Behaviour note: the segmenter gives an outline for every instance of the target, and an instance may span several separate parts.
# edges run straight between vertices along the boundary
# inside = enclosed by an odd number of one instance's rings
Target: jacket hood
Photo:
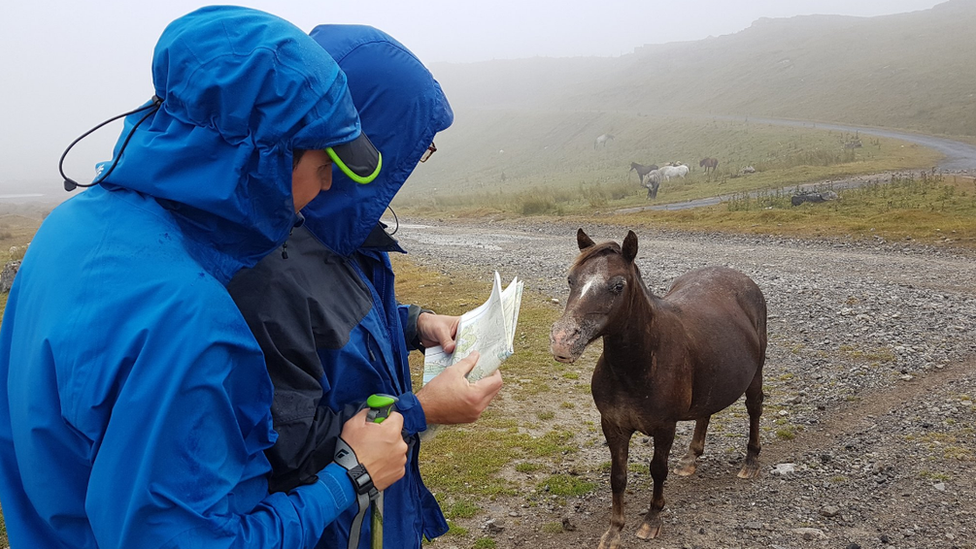
[[[128,188],[155,197],[172,212],[191,237],[197,232],[212,246],[218,278],[226,280],[240,267],[251,266],[285,240],[296,219],[292,196],[292,149],[319,149],[352,141],[361,133],[359,119],[341,70],[330,56],[299,28],[273,15],[252,9],[229,6],[214,6],[197,10],[170,23],[156,45],[152,66],[155,94],[163,100],[160,108],[138,127],[104,186],[109,189]],[[129,115],[114,153],[118,158],[123,142],[145,112]]]
[[[387,34],[369,26],[351,25],[319,25],[310,33],[311,37],[334,58],[348,78],[349,89],[361,120],[363,129],[383,156],[383,170],[372,183],[365,185],[356,184],[337,169],[333,169],[333,184],[329,191],[322,193],[303,210],[306,226],[319,240],[337,254],[348,256],[362,246],[399,190],[432,142],[436,133],[449,127],[453,121],[453,112],[438,82],[412,52]]]

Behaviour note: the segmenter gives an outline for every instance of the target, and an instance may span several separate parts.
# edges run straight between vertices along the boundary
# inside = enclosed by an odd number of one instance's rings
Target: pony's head
[[[563,316],[553,324],[550,336],[550,349],[555,359],[561,362],[573,362],[579,357],[590,342],[603,335],[626,313],[633,291],[642,288],[639,273],[634,262],[638,250],[637,237],[633,231],[629,231],[622,246],[614,242],[596,243],[580,228],[577,233],[577,241],[581,252],[569,270],[568,282],[570,291]]]

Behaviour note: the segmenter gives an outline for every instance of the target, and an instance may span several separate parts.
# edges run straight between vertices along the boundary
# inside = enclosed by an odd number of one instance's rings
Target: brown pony
[[[592,376],[591,389],[611,455],[612,516],[609,528],[601,538],[600,549],[617,548],[625,519],[624,508],[629,442],[634,432],[640,431],[654,438],[654,452],[650,467],[654,494],[637,536],[643,539],[655,538],[661,530],[660,511],[664,508],[663,486],[668,473],[667,463],[678,421],[696,420],[696,428],[689,449],[674,472],[683,476],[692,475],[703,449],[710,416],[735,403],[744,392],[750,420],[746,459],[738,477],[752,478],[758,475],[759,425],[763,402],[762,373],[767,342],[765,298],[758,287],[747,275],[725,267],[704,267],[679,276],[662,298],[649,292],[634,261],[638,250],[636,234],[629,230],[622,247],[613,241],[597,245],[580,228],[576,236],[581,252],[569,270],[570,293],[563,316],[551,328],[551,351],[558,362],[575,362],[589,343],[603,336],[603,350]]]
[[[699,163],[700,167],[704,167],[704,172],[707,174],[710,168],[714,172],[718,164],[718,160],[714,158],[704,158]]]
[[[652,171],[658,169],[658,166],[656,164],[648,165],[643,165],[632,161],[631,166],[629,171],[633,171],[636,170],[640,180],[640,182],[643,186],[645,176]]]

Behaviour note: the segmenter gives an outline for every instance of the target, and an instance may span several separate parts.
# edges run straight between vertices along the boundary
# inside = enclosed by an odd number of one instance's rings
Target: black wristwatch
[[[371,492],[374,488],[373,482],[368,472],[362,463],[358,463],[355,467],[347,470],[347,474],[351,480],[354,488],[357,494],[366,494]]]

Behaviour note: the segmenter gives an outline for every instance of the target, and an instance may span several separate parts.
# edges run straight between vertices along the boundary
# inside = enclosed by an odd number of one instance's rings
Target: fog
[[[728,0],[646,1],[538,1],[452,2],[444,0],[417,2],[376,1],[339,3],[302,1],[286,2],[254,1],[241,4],[278,14],[307,31],[321,22],[370,24],[395,36],[428,64],[443,62],[461,63],[500,59],[587,56],[611,57],[625,55],[642,45],[697,40],[741,31],[761,17],[775,18],[811,14],[874,16],[932,8],[936,0],[792,0],[732,1]],[[0,72],[3,76],[0,145],[3,173],[0,179],[0,200],[10,194],[37,194],[53,200],[65,196],[56,167],[61,153],[74,138],[105,119],[140,105],[152,95],[150,68],[153,46],[165,26],[172,20],[207,3],[179,0],[157,3],[110,1],[39,1],[7,3],[0,21]],[[65,165],[69,176],[80,181],[91,180],[94,163],[108,159],[122,123],[98,131],[73,150]]]

